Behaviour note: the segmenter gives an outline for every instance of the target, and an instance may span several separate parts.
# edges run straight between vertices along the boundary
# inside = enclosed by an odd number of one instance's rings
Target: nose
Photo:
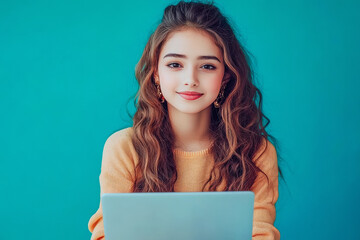
[[[188,68],[188,71],[186,71],[186,75],[184,77],[185,81],[184,79],[184,84],[188,86],[198,86],[199,84],[197,73],[196,69],[194,68]]]

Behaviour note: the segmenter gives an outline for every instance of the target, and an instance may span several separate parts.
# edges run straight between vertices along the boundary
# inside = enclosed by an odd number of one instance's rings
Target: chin
[[[175,111],[187,114],[195,114],[209,110],[211,111],[211,104],[209,105],[200,105],[196,106],[195,102],[192,106],[186,105],[180,105],[176,106],[169,104],[168,105],[168,110],[169,108],[169,107],[174,109]]]

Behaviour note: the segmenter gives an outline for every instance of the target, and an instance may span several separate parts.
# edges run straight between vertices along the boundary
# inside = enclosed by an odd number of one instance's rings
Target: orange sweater
[[[268,140],[268,147],[261,157],[254,163],[266,173],[270,181],[270,186],[266,178],[262,173],[258,175],[251,189],[255,194],[253,229],[253,240],[276,240],[280,239],[280,233],[273,225],[276,213],[274,204],[276,203],[278,196],[278,179],[277,158],[276,151],[273,145]],[[103,156],[100,177],[99,176],[101,193],[119,193],[131,192],[134,174],[134,170],[138,160],[137,154],[131,141],[132,128],[127,128],[114,133],[110,136],[105,143],[103,151]],[[208,149],[196,152],[186,152],[176,149],[174,149],[174,156],[178,174],[178,178],[174,187],[176,192],[199,192],[206,181],[209,177],[213,164],[213,159]],[[88,225],[90,232],[92,232],[92,240],[104,239],[104,231],[101,202],[96,212],[90,219]],[[255,157],[255,159],[265,150],[262,148]],[[225,186],[221,184],[220,188]]]

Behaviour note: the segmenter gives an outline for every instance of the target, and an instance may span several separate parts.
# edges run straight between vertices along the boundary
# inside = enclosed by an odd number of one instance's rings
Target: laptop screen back
[[[254,201],[254,193],[249,191],[237,192],[227,191],[229,192],[195,192],[139,193],[111,193],[103,194],[101,198],[103,213],[105,236],[106,240],[116,240],[120,239],[133,240],[199,240],[203,239],[210,240],[239,240],[251,240],[252,232]]]

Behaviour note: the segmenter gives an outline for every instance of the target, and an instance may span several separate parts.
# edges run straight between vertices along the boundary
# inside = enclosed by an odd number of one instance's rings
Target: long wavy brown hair
[[[224,191],[238,191],[249,190],[253,184],[257,175],[262,171],[253,163],[255,154],[265,140],[271,138],[276,146],[276,139],[267,133],[265,129],[270,121],[262,112],[262,95],[258,88],[253,84],[253,72],[250,64],[251,60],[245,48],[241,45],[227,19],[213,3],[189,2],[181,1],[177,4],[166,7],[161,22],[150,37],[143,52],[142,56],[135,69],[135,76],[139,83],[139,90],[136,96],[136,112],[133,118],[133,131],[132,142],[139,157],[133,189],[134,192],[172,192],[177,178],[177,172],[173,154],[174,136],[169,120],[166,103],[162,105],[158,98],[154,78],[161,49],[171,32],[184,28],[195,28],[208,32],[222,51],[225,63],[225,71],[231,74],[230,79],[226,86],[224,97],[220,108],[212,107],[211,125],[209,130],[213,139],[212,152],[214,159],[214,167],[211,172],[210,177],[203,187],[203,191],[209,183],[208,191],[216,191],[218,186],[225,180],[226,184]],[[267,121],[264,126],[263,120]]]

